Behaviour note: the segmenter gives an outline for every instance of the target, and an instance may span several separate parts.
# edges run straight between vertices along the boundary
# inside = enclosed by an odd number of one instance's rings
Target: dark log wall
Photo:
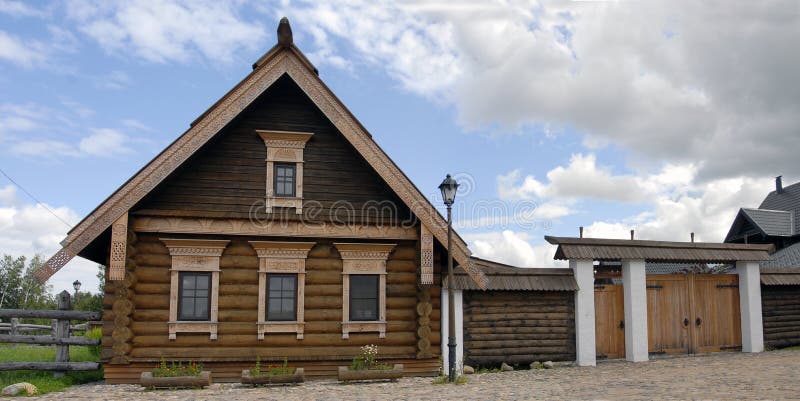
[[[765,286],[761,285],[762,299],[762,308],[765,346],[769,348],[779,348],[800,345],[800,286]]]
[[[342,259],[329,239],[291,239],[272,237],[268,240],[316,241],[317,245],[310,251],[306,264],[305,297],[305,339],[297,340],[295,334],[266,334],[263,341],[258,341],[256,329],[258,303],[258,257],[247,241],[264,238],[202,236],[206,239],[231,239],[220,260],[219,311],[218,339],[212,342],[207,334],[178,333],[175,341],[168,340],[168,325],[171,257],[157,234],[137,233],[134,256],[136,280],[130,293],[134,304],[129,326],[132,333],[131,346],[125,356],[131,365],[117,365],[108,359],[115,355],[113,334],[115,318],[113,307],[115,286],[106,284],[104,355],[106,364],[106,379],[113,382],[130,382],[142,370],[163,358],[170,360],[193,360],[207,362],[209,367],[218,366],[233,376],[240,367],[253,364],[257,355],[264,361],[282,361],[285,356],[295,366],[316,366],[307,374],[334,375],[337,366],[347,364],[363,345],[377,344],[380,358],[407,361],[409,374],[436,374],[440,349],[440,291],[438,286],[428,287],[430,295],[429,336],[431,354],[419,357],[418,306],[419,301],[417,243],[413,241],[396,241],[397,245],[387,261],[386,313],[388,322],[386,338],[380,339],[377,333],[351,333],[348,340],[341,339],[342,301]]]
[[[308,142],[304,151],[304,180],[305,218],[317,221],[352,219],[356,223],[374,223],[378,220],[386,225],[410,217],[409,211],[341,134],[292,80],[285,75],[278,81],[177,171],[173,174],[134,209],[136,214],[223,218],[249,218],[253,205],[261,205],[260,218],[276,218],[263,215],[263,206],[266,190],[266,148],[255,129],[312,132],[313,136]],[[288,219],[297,219],[292,208],[279,216]],[[388,204],[397,210],[381,209]]]
[[[528,364],[534,361],[558,361],[575,360],[574,304],[574,292],[514,291],[465,291],[463,297],[464,352],[465,364],[472,366],[496,365],[505,362],[511,364]]]

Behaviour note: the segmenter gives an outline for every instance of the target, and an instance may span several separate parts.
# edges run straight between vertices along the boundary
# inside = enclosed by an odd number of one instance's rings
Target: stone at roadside
[[[533,361],[530,365],[530,369],[540,369],[540,362],[538,361]]]
[[[513,371],[514,369],[514,368],[504,362],[501,365],[501,371],[507,372],[508,371]]]
[[[38,390],[33,384],[25,382],[21,382],[7,386],[2,390],[2,395],[7,396],[12,396],[25,395],[29,396],[32,395],[37,394]]]
[[[542,364],[543,368],[547,369],[551,369],[554,368],[555,365],[554,364],[552,361],[547,361]]]
[[[474,368],[470,366],[466,365],[464,365],[462,369],[463,374],[474,374],[475,372]]]

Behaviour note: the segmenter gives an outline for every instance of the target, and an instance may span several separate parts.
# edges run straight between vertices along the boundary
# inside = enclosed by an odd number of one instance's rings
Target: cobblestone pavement
[[[313,381],[294,387],[245,388],[237,384],[217,384],[205,390],[174,390],[148,391],[134,385],[114,385],[94,384],[75,386],[66,391],[26,399],[59,400],[260,400],[519,400],[544,399],[800,399],[800,351],[775,351],[759,354],[727,353],[670,358],[635,364],[622,361],[603,362],[596,367],[560,367],[549,370],[522,370],[511,372],[468,375],[469,383],[462,385],[434,385],[431,378],[405,378],[395,383],[339,384],[332,380]]]

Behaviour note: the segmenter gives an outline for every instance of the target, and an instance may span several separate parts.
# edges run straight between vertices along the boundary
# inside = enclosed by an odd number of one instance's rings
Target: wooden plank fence
[[[91,346],[100,344],[100,340],[70,335],[72,330],[86,330],[90,325],[85,323],[78,325],[70,325],[71,320],[91,321],[100,319],[100,312],[82,311],[71,310],[71,297],[66,290],[58,295],[58,310],[38,310],[0,309],[0,318],[10,318],[11,322],[0,326],[0,331],[6,331],[10,334],[0,334],[0,343],[25,344],[56,345],[56,360],[52,362],[20,362],[0,363],[0,371],[17,370],[42,370],[53,371],[56,378],[64,375],[66,371],[82,371],[99,369],[99,364],[95,362],[69,362],[69,345]],[[52,319],[52,325],[24,325],[19,323],[19,318],[31,318]],[[50,330],[52,335],[21,335],[21,331],[43,331]],[[2,329],[7,327],[7,331]]]

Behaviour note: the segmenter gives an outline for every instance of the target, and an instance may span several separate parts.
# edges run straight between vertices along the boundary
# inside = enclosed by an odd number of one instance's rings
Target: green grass
[[[102,380],[103,375],[102,369],[97,371],[69,372],[62,378],[54,378],[52,372],[44,371],[8,371],[0,372],[0,388],[19,382],[30,382],[38,388],[40,394],[63,390],[72,385]],[[26,346],[20,345],[13,347],[6,345],[0,345],[0,363],[7,362],[38,361],[46,362],[55,360],[55,346]],[[70,346],[70,361],[78,362],[97,361],[97,357],[91,353],[88,347],[80,346]]]
[[[782,349],[784,350],[800,350],[800,345],[796,346],[793,346],[785,348]]]

